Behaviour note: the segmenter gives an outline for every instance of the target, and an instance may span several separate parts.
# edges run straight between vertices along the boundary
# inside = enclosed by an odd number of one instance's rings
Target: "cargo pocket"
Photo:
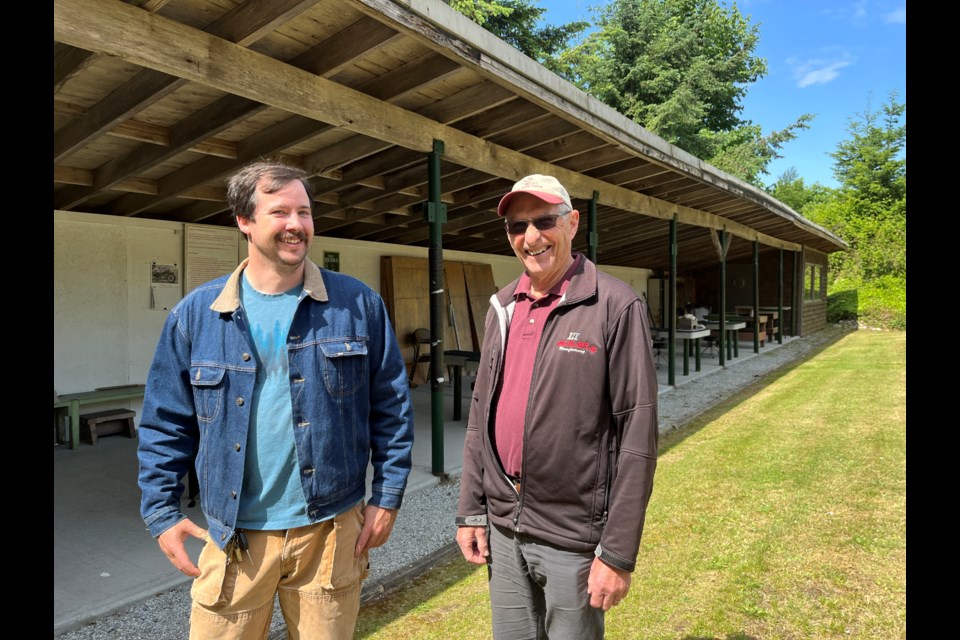
[[[198,565],[201,575],[195,579],[191,587],[191,596],[196,603],[206,607],[216,607],[226,605],[232,596],[237,577],[236,562],[227,564],[227,554],[219,549],[212,541],[208,540],[203,549],[198,560]]]
[[[358,559],[353,555],[364,521],[362,502],[334,518],[325,544],[320,572],[320,587],[327,591],[345,590],[355,588],[367,577],[369,570],[368,552],[364,552]]]

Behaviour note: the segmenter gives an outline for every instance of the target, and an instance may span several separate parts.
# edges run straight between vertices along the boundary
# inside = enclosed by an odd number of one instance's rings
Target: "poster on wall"
[[[184,276],[184,295],[203,283],[232,272],[239,263],[239,241],[240,235],[237,229],[200,225],[185,224],[184,243],[185,271]]]
[[[160,310],[168,310],[174,307],[181,298],[181,289],[178,264],[167,264],[151,262],[151,309]]]

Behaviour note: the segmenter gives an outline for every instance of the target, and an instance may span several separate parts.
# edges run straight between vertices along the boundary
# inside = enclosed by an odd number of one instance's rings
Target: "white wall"
[[[150,309],[150,265],[154,262],[179,265],[181,286],[183,278],[183,223],[59,211],[54,211],[54,387],[60,394],[90,390],[99,387],[145,382],[157,339],[169,311]],[[380,257],[386,254],[428,258],[428,248],[317,237],[311,248],[311,259],[322,265],[323,250],[339,252],[340,271],[357,277],[376,290],[380,291]],[[491,264],[496,285],[502,287],[520,275],[520,264],[515,257],[445,250],[444,259]],[[645,291],[649,270],[601,266],[600,269],[630,284],[638,293]],[[139,401],[127,404],[113,402],[111,406],[127,406],[139,412]],[[241,241],[238,262],[246,255],[246,243]]]
[[[150,309],[151,262],[180,264],[182,279],[183,251],[183,224],[54,211],[54,389],[60,394],[87,391],[95,388],[145,382],[147,372],[167,311]],[[139,399],[83,406],[83,413],[121,406],[136,411],[138,425],[142,407]]]

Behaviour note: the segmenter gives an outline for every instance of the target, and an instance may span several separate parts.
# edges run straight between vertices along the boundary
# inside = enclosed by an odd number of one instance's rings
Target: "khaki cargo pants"
[[[363,522],[363,502],[330,520],[294,529],[267,531],[246,530],[250,553],[243,550],[241,559],[230,557],[209,540],[202,551],[198,563],[201,573],[192,585],[191,640],[242,640],[267,638],[273,613],[275,595],[279,594],[280,606],[287,625],[288,637],[294,640],[346,640],[352,638],[358,612],[361,585],[368,573],[368,553],[354,559],[354,550]]]

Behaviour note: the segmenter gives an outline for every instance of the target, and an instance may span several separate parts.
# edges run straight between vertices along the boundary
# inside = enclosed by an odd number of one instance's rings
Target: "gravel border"
[[[455,532],[452,515],[456,512],[459,490],[459,478],[451,478],[407,495],[390,540],[386,546],[370,551],[371,572],[363,588],[362,600],[366,602],[387,594],[459,552],[453,540]],[[857,327],[848,325],[831,325],[810,336],[794,339],[778,347],[732,363],[725,370],[706,375],[661,393],[659,399],[660,432],[664,433],[679,428],[720,401],[758,380],[764,374],[810,356]],[[190,585],[184,585],[56,637],[62,640],[180,640],[189,636]],[[276,605],[269,635],[270,640],[286,639],[286,623]]]

